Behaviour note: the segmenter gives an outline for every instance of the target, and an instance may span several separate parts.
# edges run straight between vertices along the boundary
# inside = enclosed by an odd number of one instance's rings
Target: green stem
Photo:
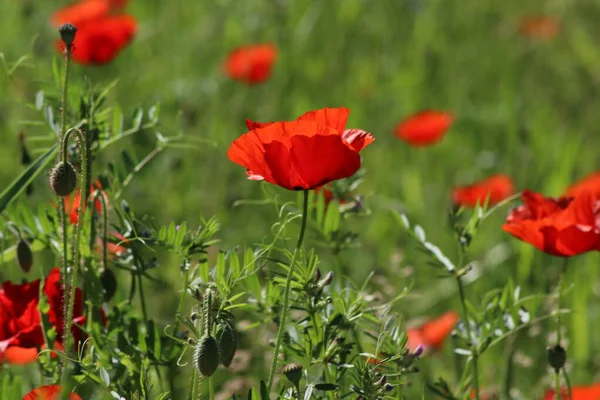
[[[209,400],[214,400],[215,395],[214,390],[214,385],[212,376],[208,378],[208,388]]]
[[[71,135],[75,134],[78,144],[81,157],[81,178],[79,207],[77,211],[78,216],[75,228],[75,236],[73,252],[73,266],[69,284],[65,291],[68,295],[65,298],[66,307],[64,315],[65,316],[63,338],[64,351],[68,358],[71,347],[71,329],[72,325],[75,291],[80,261],[80,250],[79,245],[82,229],[80,228],[85,214],[86,196],[88,183],[88,155],[86,138],[79,129],[73,128],[67,131],[63,138],[62,145],[63,160],[66,159],[68,141]],[[62,371],[62,382],[66,383],[67,372],[66,361]]]
[[[555,399],[557,400],[561,400],[560,387],[560,369],[556,369],[555,372],[554,386],[555,388]]]
[[[273,355],[273,359],[271,364],[267,386],[267,392],[270,392],[272,387],[279,356],[279,352],[283,338],[288,314],[289,302],[291,287],[291,283],[295,269],[296,259],[303,242],[307,220],[309,190],[304,190],[303,197],[304,195],[301,227],[298,240],[291,260],[287,277],[284,289],[283,307],[281,315],[280,322]]]
[[[560,311],[561,308],[562,294],[565,278],[567,271],[568,258],[566,256],[564,259],[562,270],[560,275],[558,288],[557,299],[557,324],[556,329],[557,339],[557,343],[559,347],[562,339],[562,334],[561,330],[562,326],[562,321]],[[555,369],[555,397],[557,400],[561,400],[560,387],[560,369]],[[567,384],[567,389],[568,399],[571,400],[572,398],[570,383],[569,379],[568,374],[565,368],[563,366],[562,370],[566,380]]]
[[[568,398],[570,400],[572,400],[572,393],[570,379],[568,374],[565,368],[563,368],[563,373],[567,388]]]
[[[478,356],[476,346],[474,346],[468,312],[466,305],[466,298],[462,281],[460,276],[457,272],[456,277],[461,304],[462,308],[463,318],[469,340],[469,346],[471,350],[472,360],[473,385],[475,392],[475,399],[478,400],[480,399],[479,387],[478,368]]]

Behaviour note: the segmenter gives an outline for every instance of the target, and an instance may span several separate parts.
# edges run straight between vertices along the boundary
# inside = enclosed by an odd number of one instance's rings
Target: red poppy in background
[[[571,396],[572,394],[571,400],[600,400],[600,384],[596,384],[588,386],[576,386],[572,387]],[[544,400],[555,400],[555,390],[550,390],[545,393]],[[561,399],[568,400],[568,393],[566,388],[561,388]]]
[[[51,18],[51,22],[57,27],[66,23],[70,23],[78,27],[83,24],[109,15],[111,8],[111,2],[108,0],[84,0],[65,7],[55,12]]]
[[[69,220],[71,224],[77,224],[78,222],[79,213],[78,213],[80,202],[80,190],[78,190],[69,201],[69,199],[65,199],[65,210],[69,216]],[[99,181],[96,181],[90,189],[90,201],[93,197],[96,189],[103,189]],[[94,206],[98,213],[103,213],[101,200],[96,199]],[[108,201],[107,197],[104,192],[102,195],[104,196],[105,202],[108,206]]]
[[[397,137],[415,147],[422,147],[432,145],[442,140],[444,136],[454,121],[454,116],[449,112],[429,110],[425,110],[410,116],[396,126],[395,133]]]
[[[521,196],[524,204],[512,210],[502,229],[523,241],[530,243],[540,250],[556,256],[574,256],[586,252],[600,249],[600,204],[590,192],[583,192],[575,197],[562,197],[558,199],[548,198],[540,194],[525,190]]]
[[[59,396],[61,392],[61,385],[46,385],[37,388],[28,393],[24,396],[22,400],[59,400]],[[82,400],[80,396],[74,393],[70,393],[68,400]]]
[[[109,237],[106,245],[107,247],[107,252],[110,256],[107,257],[110,259],[112,255],[113,256],[119,256],[123,254],[127,251],[127,247],[125,245],[130,241],[118,232],[114,231],[109,233]],[[98,237],[96,241],[98,247],[98,251],[102,254],[102,247],[103,243],[102,238]],[[116,239],[117,243],[110,241]]]
[[[559,22],[556,18],[541,16],[529,16],[521,19],[519,26],[519,32],[525,36],[538,39],[553,39],[559,32],[561,27]]]
[[[429,321],[415,328],[411,328],[407,330],[407,338],[408,336],[407,346],[410,351],[415,351],[419,345],[423,345],[426,351],[431,350],[435,351],[440,349],[445,339],[452,331],[458,319],[458,313],[451,311],[445,313],[439,317]]]
[[[566,191],[565,196],[577,196],[583,192],[587,191],[591,193],[596,197],[600,198],[600,172],[595,172],[581,179],[574,184],[569,187]]]
[[[0,360],[22,364],[34,361],[33,351],[41,349],[45,344],[41,324],[39,309],[38,311],[40,279],[29,283],[19,284],[13,284],[9,281],[3,283],[0,292]],[[62,335],[64,328],[63,305],[62,307],[63,292],[60,282],[60,273],[58,268],[53,268],[47,278],[43,286],[43,291],[48,300],[50,308],[47,315],[51,325],[55,327],[57,334],[56,348],[62,348]],[[76,289],[74,302],[73,323],[78,324],[84,323],[82,294],[80,289]],[[74,326],[72,332],[77,344],[81,337],[81,330]]]
[[[250,84],[256,84],[264,82],[269,78],[278,53],[277,48],[272,44],[268,43],[266,44],[252,45],[239,47],[233,50],[228,56],[224,64],[224,73],[232,79]]]
[[[360,167],[360,151],[375,139],[368,133],[357,129],[346,130],[345,126],[350,111],[345,108],[329,108],[306,113],[295,121],[287,122],[261,123],[247,121],[250,131],[234,141],[227,152],[230,160],[246,168],[249,179],[266,181],[290,190],[300,190],[315,189],[332,181],[353,175]]]
[[[453,202],[459,206],[474,207],[478,204],[482,206],[489,195],[488,205],[494,205],[510,196],[514,193],[514,185],[512,180],[509,176],[501,174],[496,174],[467,186],[458,187],[453,190]]]

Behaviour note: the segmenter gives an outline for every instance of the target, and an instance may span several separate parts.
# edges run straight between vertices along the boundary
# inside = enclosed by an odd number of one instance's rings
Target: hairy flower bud
[[[72,165],[68,162],[61,161],[53,167],[50,173],[50,186],[53,192],[57,195],[63,197],[70,195],[76,187],[77,179],[77,175]]]
[[[219,331],[217,335],[219,342],[220,355],[221,359],[221,363],[227,368],[231,363],[234,357],[237,347],[237,337],[236,333],[234,329],[230,323],[226,323]]]
[[[296,386],[298,385],[302,377],[302,369],[303,369],[301,365],[293,363],[292,363],[285,366],[282,371],[288,380]]]
[[[215,338],[211,336],[203,336],[196,346],[194,354],[194,363],[199,372],[205,377],[209,377],[213,375],[217,369],[219,364],[219,347]]]

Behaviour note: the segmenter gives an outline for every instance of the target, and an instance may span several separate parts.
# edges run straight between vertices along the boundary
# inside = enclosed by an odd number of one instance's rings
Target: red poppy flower
[[[114,256],[118,256],[125,253],[127,251],[127,247],[123,244],[127,244],[129,240],[119,233],[115,231],[109,234],[113,238],[117,240],[117,243],[110,241],[110,237],[107,243],[107,251],[109,255]],[[96,242],[98,247],[98,251],[102,254],[102,247],[103,241],[99,236]]]
[[[78,27],[83,24],[107,16],[111,10],[111,2],[108,0],[85,0],[73,4],[63,8],[54,13],[51,19],[52,23],[57,27],[66,23],[70,23]]]
[[[505,231],[523,241],[530,243],[540,250],[556,256],[574,256],[586,252],[600,249],[600,204],[590,192],[583,192],[575,197],[564,197],[557,199],[547,198],[540,194],[525,190],[521,196],[524,204],[514,209],[508,217],[503,227]]]
[[[447,131],[454,122],[454,117],[451,113],[440,111],[426,110],[415,114],[409,117],[397,125],[395,129],[395,133],[397,137],[413,146],[418,147],[428,146],[436,143],[442,140]]]
[[[524,36],[539,39],[552,39],[560,32],[560,22],[554,18],[541,16],[531,16],[529,17],[525,17],[520,21],[519,32]]]
[[[576,386],[572,387],[571,396],[572,394],[571,400],[600,400],[600,384],[596,384],[588,386]],[[555,400],[555,394],[554,390],[550,390],[544,395],[544,400]],[[568,392],[566,388],[561,388],[561,399],[566,400],[568,399]]]
[[[496,174],[467,186],[458,187],[453,190],[453,199],[454,203],[460,206],[474,207],[478,204],[482,205],[489,196],[488,205],[494,205],[510,196],[514,193],[514,187],[512,179],[509,176],[501,174]]]
[[[80,190],[79,190],[72,196],[71,200],[65,199],[65,210],[69,216],[69,220],[71,224],[77,224],[79,216],[78,209],[79,211],[80,197],[81,197]],[[90,200],[94,195],[95,189],[102,189],[100,182],[97,180],[90,190]],[[95,208],[98,213],[103,213],[101,200],[97,199],[95,202]],[[104,196],[105,202],[108,206],[108,200],[105,194],[101,194]]]
[[[439,317],[429,321],[415,328],[411,328],[407,330],[407,338],[408,336],[407,346],[411,351],[415,351],[419,345],[423,345],[426,350],[439,350],[443,344],[444,340],[452,331],[458,319],[458,314],[452,311],[445,313]]]
[[[564,196],[576,196],[585,191],[588,191],[600,199],[600,172],[595,172],[585,177],[569,187],[566,192]]]
[[[275,46],[271,44],[261,44],[257,45],[243,46],[233,50],[226,59],[224,65],[224,73],[232,79],[250,84],[255,84],[264,82],[270,77],[273,65],[277,57],[277,50]]]
[[[330,108],[309,112],[299,117],[296,121],[286,122],[262,123],[247,121],[250,131],[234,141],[227,152],[230,160],[246,168],[249,179],[256,180],[264,180],[290,190],[298,190],[315,189],[332,181],[353,175],[360,167],[360,151],[374,140],[370,133],[357,129],[344,129],[350,111],[345,108]]]
[[[24,396],[22,400],[59,400],[59,396],[61,392],[61,386],[57,385],[46,385],[35,389],[30,392]],[[80,396],[74,393],[70,393],[68,400],[82,400]]]
[[[38,311],[40,279],[29,283],[19,284],[13,284],[9,281],[2,284],[0,292],[0,359],[4,358],[8,362],[14,361],[21,364],[35,360],[32,349],[39,350],[45,345],[41,324],[39,309]],[[57,334],[56,348],[60,348],[64,329],[63,304],[62,306],[63,292],[60,283],[60,273],[58,268],[54,268],[47,277],[43,289],[44,293],[48,299],[50,307],[47,315],[51,325],[55,327]],[[74,323],[79,324],[84,323],[82,294],[80,289],[76,289],[75,296],[73,318]],[[74,326],[72,332],[78,343],[82,332]]]

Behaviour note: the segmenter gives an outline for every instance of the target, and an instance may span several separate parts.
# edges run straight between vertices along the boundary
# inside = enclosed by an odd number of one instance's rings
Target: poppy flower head
[[[264,180],[290,190],[302,190],[315,189],[332,181],[353,175],[360,167],[360,151],[375,139],[365,131],[344,130],[349,109],[341,108],[337,109],[325,109],[305,114],[295,121],[263,124],[240,137],[234,141],[228,151],[228,156],[230,160],[246,168],[249,179],[256,180]],[[249,126],[258,126],[254,122],[248,122]]]
[[[522,195],[523,204],[512,211],[503,226],[503,230],[523,241],[530,243],[540,250],[552,255],[568,257],[573,256],[586,252],[600,249],[600,204],[590,192],[583,192],[575,197],[564,197],[557,199],[547,198],[540,194],[525,190]]]
[[[585,177],[569,187],[566,191],[565,196],[576,196],[585,191],[589,191],[597,197],[600,198],[600,170],[599,172],[595,172]]]
[[[543,39],[548,40],[554,38],[559,32],[561,27],[559,22],[556,18],[541,16],[529,16],[521,19],[519,26],[519,33],[524,36],[537,39]]]
[[[59,400],[62,388],[58,385],[46,385],[37,388],[28,393],[24,396],[22,400]],[[70,393],[68,399],[69,400],[82,400],[80,396],[74,393]]]
[[[442,111],[425,110],[408,117],[397,125],[395,129],[396,136],[400,139],[415,147],[422,147],[432,145],[442,140],[448,130],[454,122],[454,118],[451,113]]]
[[[224,64],[224,73],[232,79],[249,84],[256,84],[264,82],[269,78],[278,53],[277,49],[272,43],[244,46],[234,49],[227,57]]]
[[[425,350],[439,350],[443,344],[445,339],[452,331],[458,319],[458,313],[451,311],[445,313],[439,317],[429,321],[415,328],[411,328],[407,330],[407,335],[408,339],[407,346],[410,351],[414,351],[421,345],[425,347]]]
[[[571,389],[571,400],[596,400],[600,399],[600,384],[593,384],[595,385],[583,386],[573,386]],[[544,397],[544,400],[553,400],[556,398],[555,391],[552,389],[547,391]],[[560,391],[561,399],[564,400],[568,400],[569,398],[567,388],[562,387]]]
[[[510,196],[514,193],[514,185],[512,180],[509,176],[501,174],[496,174],[467,186],[456,187],[453,191],[453,202],[459,206],[474,207],[478,204],[482,206],[489,195],[488,205],[492,205],[496,204]]]
[[[68,214],[70,223],[74,225],[78,223],[81,192],[79,189],[70,200],[65,198],[64,202],[65,210]],[[93,197],[96,189],[102,189],[101,185],[99,181],[96,181],[94,185],[90,189],[90,199]],[[96,199],[94,206],[97,213],[103,213],[101,200]],[[105,203],[108,205],[108,199],[105,193],[101,193],[104,197]],[[85,208],[86,203],[84,203]]]
[[[54,26],[58,27],[66,23],[70,23],[79,28],[80,25],[108,16],[111,11],[111,2],[107,0],[84,0],[65,7],[55,12],[51,17],[51,21]]]

